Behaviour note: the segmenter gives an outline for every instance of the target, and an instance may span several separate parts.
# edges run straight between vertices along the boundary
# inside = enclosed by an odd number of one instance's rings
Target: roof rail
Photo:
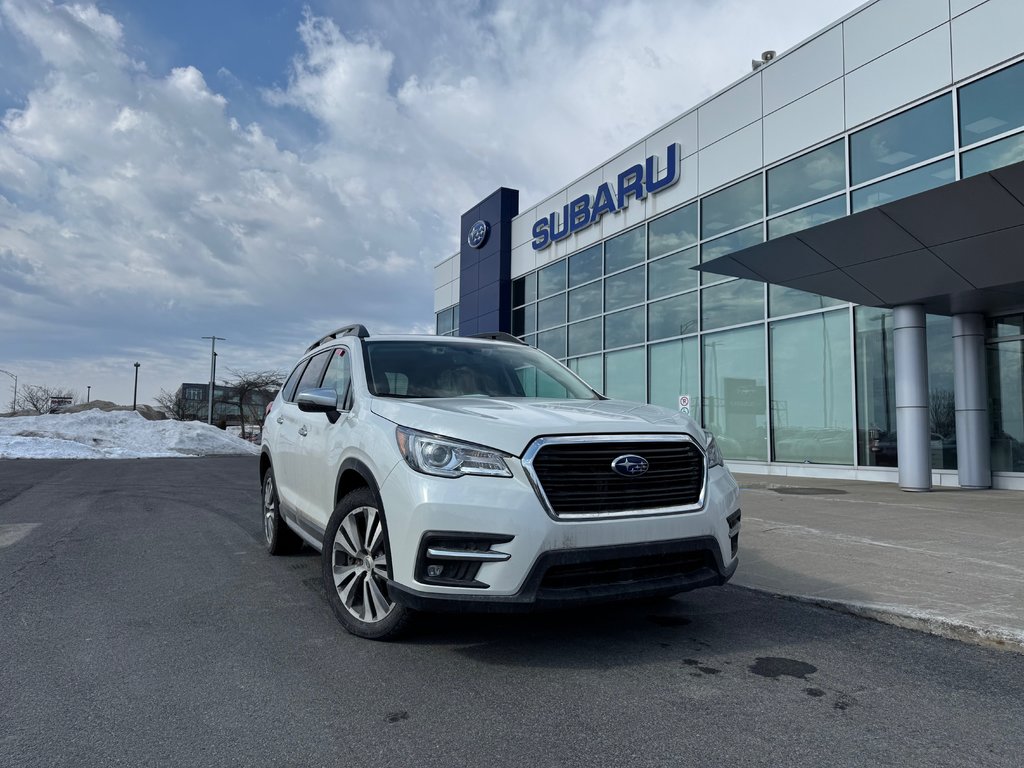
[[[471,334],[470,338],[486,339],[522,345],[526,346],[526,343],[520,339],[508,333],[502,332],[490,332],[486,333]]]
[[[328,341],[334,340],[340,336],[355,336],[361,339],[368,338],[369,334],[365,326],[358,324],[353,324],[339,328],[324,336],[309,346],[306,351],[307,353],[315,349]]]

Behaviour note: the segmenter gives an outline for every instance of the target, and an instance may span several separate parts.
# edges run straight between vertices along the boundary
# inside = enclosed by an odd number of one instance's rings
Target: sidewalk
[[[736,474],[743,491],[740,566],[731,583],[822,604],[902,626],[1024,653],[1024,494],[1018,491],[968,491],[945,487],[928,493],[906,493],[891,484]]]

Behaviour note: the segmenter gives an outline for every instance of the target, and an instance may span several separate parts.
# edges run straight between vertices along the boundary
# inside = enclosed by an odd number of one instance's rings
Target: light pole
[[[12,404],[11,411],[13,414],[16,410],[17,400],[17,383],[18,377],[14,374],[5,370],[0,369],[0,373],[3,373],[13,378],[14,382],[14,396],[12,400]]]
[[[140,366],[139,362],[134,362],[135,374],[135,381],[133,395],[133,411],[137,409],[137,392],[138,374],[138,370]]]
[[[87,403],[89,403],[91,399],[91,385],[87,385]]]
[[[213,403],[215,382],[216,360],[215,344],[217,340],[226,340],[226,338],[213,336],[201,338],[211,340],[211,369],[208,396],[208,423],[212,425],[213,413]]]

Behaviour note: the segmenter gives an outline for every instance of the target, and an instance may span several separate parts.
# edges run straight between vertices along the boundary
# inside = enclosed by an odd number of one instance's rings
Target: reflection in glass
[[[602,355],[597,354],[584,357],[576,358],[568,361],[568,367],[596,391],[602,392],[603,388],[603,366]]]
[[[611,273],[641,263],[645,258],[644,226],[641,226],[606,241],[604,245],[605,249],[605,273]]]
[[[600,351],[602,347],[602,319],[598,317],[587,321],[572,324],[568,326],[568,355],[581,355]]]
[[[642,403],[646,403],[646,376],[645,351],[643,347],[633,348],[605,354],[605,394],[610,397]]]
[[[763,217],[763,202],[762,175],[757,175],[706,197],[701,201],[701,237],[708,238]]]
[[[701,329],[707,330],[759,320],[764,318],[763,283],[740,279],[703,289],[701,301]]]
[[[692,269],[698,262],[698,249],[694,247],[653,261],[648,262],[648,299],[654,299],[697,287],[699,273]]]
[[[460,312],[460,304],[455,304],[452,309],[453,309],[453,327],[452,331],[453,335],[458,335],[459,330]]]
[[[641,266],[605,279],[605,311],[611,311],[644,301],[645,277],[645,269]]]
[[[808,311],[835,306],[846,303],[840,300],[814,294],[787,287],[769,284],[769,316],[774,317]]]
[[[853,191],[851,198],[851,211],[857,212],[944,185],[955,180],[955,168],[953,158],[948,158],[937,162]]]
[[[574,287],[602,276],[602,246],[598,244],[574,255],[569,258],[569,286]]]
[[[987,362],[990,403],[990,424],[991,468],[995,471],[1024,472],[1024,340],[1008,340],[987,344]]]
[[[853,422],[851,380],[851,351],[849,343],[849,317],[848,310],[818,314],[772,323],[770,327],[772,432],[774,459],[778,461],[809,463],[853,464]]]
[[[765,360],[765,333],[763,325],[706,335],[703,338],[703,392],[702,403],[704,423],[707,429],[715,434],[718,444],[726,459],[767,460],[767,439]]]
[[[645,314],[644,307],[640,306],[635,308],[604,316],[604,332],[605,348],[610,349],[644,342],[645,332],[644,326]]]
[[[760,223],[709,242],[705,242],[701,247],[701,262],[705,263],[721,256],[761,243],[763,239],[763,227]],[[724,278],[720,275],[702,272],[700,278],[703,283],[715,282]]]
[[[699,343],[696,336],[652,345],[648,349],[649,364],[650,402],[674,410],[679,410],[678,399],[680,395],[690,395],[690,415],[699,421],[700,415],[699,407],[700,397]]]
[[[453,325],[453,313],[451,308],[446,309],[436,314],[436,335],[444,335],[451,332]]]
[[[698,238],[697,233],[697,205],[693,203],[673,212],[651,221],[648,226],[648,258],[653,259],[662,255],[696,243]]]
[[[555,329],[538,333],[538,348],[555,358],[562,359],[566,357],[566,331],[565,327]]]
[[[693,333],[697,333],[697,292],[692,292],[648,304],[648,340],[655,340]]]
[[[1024,335],[1024,314],[1019,313],[1012,315],[998,317],[986,318],[986,338],[1001,337],[1015,337]]]
[[[947,316],[926,315],[926,328],[928,370],[931,465],[933,469],[957,469],[953,361],[952,318]]]
[[[565,293],[543,300],[538,303],[537,323],[539,329],[544,329],[563,324],[566,322],[566,310]]]
[[[525,303],[525,278],[521,277],[513,280],[512,283],[512,306],[519,306]]]
[[[521,336],[525,334],[533,333],[537,330],[536,315],[537,304],[531,304],[524,307],[514,309],[512,315],[512,335]]]
[[[841,139],[769,170],[767,177],[768,215],[792,208],[822,197],[846,187],[845,142]]]
[[[951,97],[947,94],[887,119],[850,136],[851,168],[851,184],[857,184],[886,174],[953,150],[952,111]]]
[[[841,195],[789,213],[768,221],[768,238],[772,239],[799,231],[839,218],[846,215],[846,195]]]
[[[1024,125],[1024,63],[1019,63],[962,87],[959,92],[959,111],[961,146],[967,146],[981,140],[1004,133]]]
[[[1018,162],[1024,161],[1024,132],[991,143],[966,152],[961,156],[962,170],[962,177],[965,178]]]
[[[867,307],[856,307],[854,316],[855,328],[856,400],[857,404],[858,460],[861,465],[897,467],[897,444],[893,347],[893,311]]]
[[[526,275],[522,278],[523,282],[524,300],[526,302],[532,302],[537,300],[537,273],[534,272]]]
[[[599,314],[602,310],[602,300],[603,290],[601,282],[597,281],[569,291],[569,301],[568,310],[570,322]]]
[[[525,334],[524,312],[524,308],[512,309],[511,334],[517,336],[521,336]]]
[[[563,290],[566,288],[566,261],[563,259],[539,269],[538,276],[538,289],[539,297],[543,298]]]

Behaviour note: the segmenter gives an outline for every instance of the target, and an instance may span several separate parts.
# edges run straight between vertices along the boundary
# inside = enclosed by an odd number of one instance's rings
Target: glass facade
[[[892,311],[851,304],[781,286],[696,272],[694,265],[971,175],[1024,160],[1024,61],[965,84],[783,161],[512,280],[512,333],[558,357],[597,390],[609,396],[677,408],[680,395],[689,395],[692,415],[716,434],[726,459],[871,467],[896,467],[897,449]],[[1024,473],[1024,314],[989,321],[987,345],[993,470]],[[953,470],[957,468],[951,317],[927,316],[932,468]],[[438,333],[457,333],[458,317],[444,317],[438,312]]]

